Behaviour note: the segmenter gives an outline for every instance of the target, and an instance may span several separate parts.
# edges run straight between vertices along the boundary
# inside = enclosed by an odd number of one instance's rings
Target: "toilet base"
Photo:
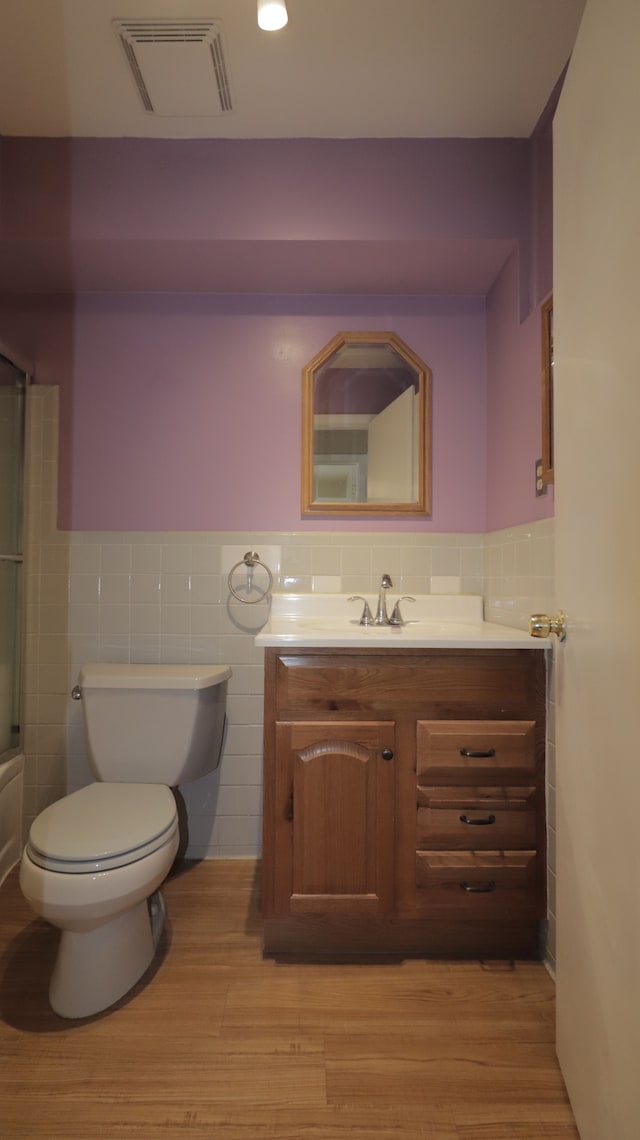
[[[84,1018],[98,1013],[114,1004],[130,990],[145,972],[153,959],[164,924],[165,910],[161,892],[157,890],[149,900],[145,899],[109,922],[87,931],[63,930],[49,989],[49,1001],[55,1013],[64,1018]]]

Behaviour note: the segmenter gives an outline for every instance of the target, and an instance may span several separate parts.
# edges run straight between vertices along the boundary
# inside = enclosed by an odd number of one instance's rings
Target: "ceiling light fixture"
[[[284,27],[288,21],[288,14],[285,0],[257,0],[257,12],[258,24],[261,29],[268,31],[275,31]]]

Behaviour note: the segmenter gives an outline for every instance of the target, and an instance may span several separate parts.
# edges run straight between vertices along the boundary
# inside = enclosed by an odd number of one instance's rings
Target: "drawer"
[[[397,649],[400,632],[393,648],[367,651],[319,649],[284,652],[268,649],[266,659],[269,675],[268,689],[274,692],[277,717],[292,720],[300,711],[351,716],[355,713],[397,715],[401,709],[412,717],[426,720],[476,718],[516,720],[530,715],[540,689],[538,653],[530,650],[428,650]]]
[[[477,918],[537,918],[536,851],[418,851],[416,855],[416,900],[419,913],[435,917],[456,919]]]
[[[417,724],[417,775],[419,784],[493,784],[511,781],[520,782],[533,779],[536,769],[536,721],[437,721],[419,720]]]
[[[436,787],[418,788],[417,803],[417,849],[505,849],[534,848],[536,844],[536,795],[534,787]]]

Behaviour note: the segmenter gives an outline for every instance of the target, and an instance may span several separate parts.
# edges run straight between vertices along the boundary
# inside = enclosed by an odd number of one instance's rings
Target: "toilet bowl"
[[[166,908],[159,887],[168,874],[180,844],[175,798],[168,784],[145,781],[143,777],[159,771],[175,785],[179,777],[193,779],[214,769],[219,761],[229,667],[150,666],[84,666],[79,680],[93,768],[101,774],[118,771],[118,780],[92,784],[47,807],[33,822],[20,867],[20,887],[34,912],[63,931],[49,989],[50,1006],[63,1018],[87,1017],[111,1006],[131,989],[151,964],[163,929]],[[132,783],[122,778],[125,772],[132,774]]]
[[[93,784],[48,807],[34,822],[20,868],[20,888],[36,913],[63,931],[50,987],[50,1002],[54,1011],[65,1017],[86,1017],[116,1002],[138,981],[152,961],[162,929],[163,909],[160,901],[153,915],[146,903],[167,876],[177,851],[179,838],[175,800],[169,788],[161,785]]]

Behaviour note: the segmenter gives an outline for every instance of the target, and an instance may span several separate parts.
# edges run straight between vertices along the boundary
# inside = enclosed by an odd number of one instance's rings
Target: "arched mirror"
[[[347,332],[337,334],[303,369],[302,484],[302,514],[355,516],[421,514],[430,514],[431,371],[399,337],[389,332]]]

